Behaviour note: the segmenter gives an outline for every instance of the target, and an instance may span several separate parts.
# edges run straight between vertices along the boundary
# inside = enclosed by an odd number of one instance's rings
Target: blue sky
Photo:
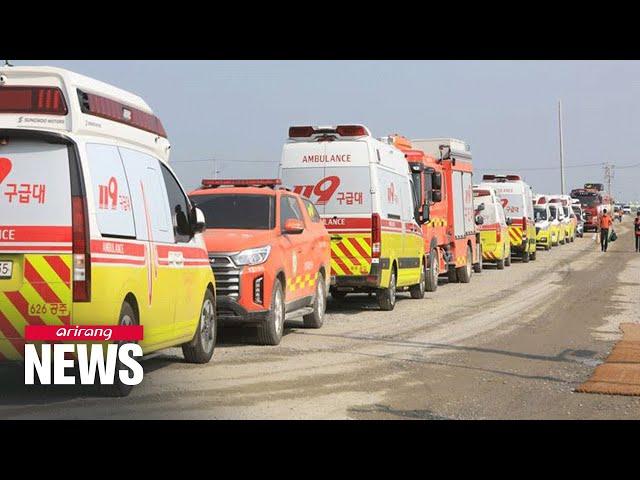
[[[637,133],[640,122],[640,62],[634,61],[69,61],[13,60],[16,65],[35,64],[61,66],[102,80],[141,95],[161,118],[172,142],[172,164],[187,187],[194,187],[204,175],[210,177],[216,169],[220,177],[258,177],[275,175],[287,129],[293,124],[365,123],[377,137],[397,132],[410,137],[454,136],[471,144],[477,174],[496,169],[511,173],[521,173],[537,192],[559,192],[559,169],[539,170],[559,165],[557,101],[562,99],[564,116],[565,163],[569,166],[610,162],[620,167],[639,164]],[[614,196],[627,200],[640,200],[640,166],[616,169],[613,190]],[[582,185],[585,181],[603,181],[602,166],[566,168],[567,189]]]

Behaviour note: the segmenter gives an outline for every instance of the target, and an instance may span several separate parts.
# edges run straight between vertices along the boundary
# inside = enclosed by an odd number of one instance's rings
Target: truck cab
[[[397,291],[409,291],[412,298],[423,298],[425,290],[425,259],[421,228],[411,173],[402,152],[392,145],[374,138],[368,128],[362,125],[292,126],[289,130],[289,137],[283,148],[280,170],[283,184],[314,203],[331,237],[331,295],[339,300],[352,293],[375,293],[380,309],[389,311],[395,308]]]
[[[203,211],[207,228],[204,236],[212,269],[216,278],[217,307],[218,318],[222,325],[239,324],[258,326],[258,342],[267,345],[278,345],[282,338],[285,320],[301,317],[306,328],[321,328],[324,319],[331,261],[328,233],[314,205],[297,194],[279,187],[280,179],[230,179],[212,180],[204,179],[200,188],[190,193],[190,198]]]

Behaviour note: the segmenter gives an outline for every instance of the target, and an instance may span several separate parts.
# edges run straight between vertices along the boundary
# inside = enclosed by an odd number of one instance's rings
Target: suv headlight
[[[270,253],[271,246],[263,246],[265,247],[254,248],[245,250],[240,252],[236,254],[231,257],[234,263],[239,266],[248,265],[257,265],[266,262]]]

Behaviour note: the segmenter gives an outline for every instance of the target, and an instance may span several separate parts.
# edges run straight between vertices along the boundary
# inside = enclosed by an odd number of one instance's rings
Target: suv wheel
[[[182,345],[182,349],[185,360],[189,363],[205,364],[209,362],[213,355],[216,343],[217,323],[215,301],[213,293],[207,288],[201,309],[200,318],[194,338],[190,343]]]
[[[305,328],[321,328],[323,324],[323,321],[326,309],[326,286],[324,276],[319,272],[315,292],[315,296],[312,313],[303,316],[303,323]]]
[[[271,308],[263,325],[259,326],[257,334],[258,342],[264,345],[279,345],[283,334],[285,317],[285,305],[283,289],[281,282],[277,280],[274,285],[272,296]]]

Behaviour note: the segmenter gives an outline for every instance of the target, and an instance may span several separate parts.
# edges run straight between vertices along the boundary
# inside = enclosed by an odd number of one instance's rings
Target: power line
[[[558,165],[554,167],[538,167],[524,168],[512,169],[508,167],[506,168],[480,168],[480,170],[485,171],[503,171],[507,170],[528,171],[534,171],[557,170],[561,169]],[[584,164],[568,165],[564,165],[564,168],[570,168],[603,167],[608,164],[605,162],[600,162],[598,163]],[[640,167],[640,162],[635,164],[621,165],[610,164],[617,169],[621,169],[634,168]]]
[[[187,163],[210,162],[222,162],[243,163],[277,163],[276,161],[246,160],[233,160],[211,159],[207,159],[203,160],[175,160],[169,163]]]

